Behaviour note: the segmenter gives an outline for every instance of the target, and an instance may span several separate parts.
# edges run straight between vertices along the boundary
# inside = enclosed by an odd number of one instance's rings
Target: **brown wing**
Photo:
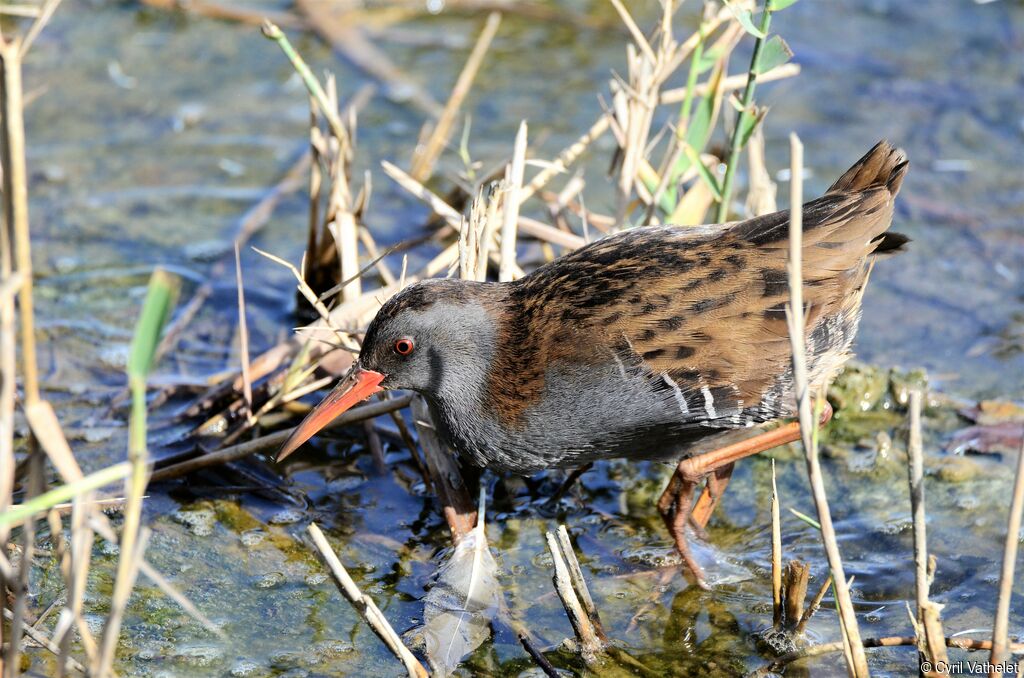
[[[521,336],[524,360],[519,393],[527,402],[542,387],[543,377],[534,367],[561,358],[600,360],[602,352],[591,343],[599,336],[604,346],[626,352],[649,370],[652,379],[672,389],[705,425],[732,426],[784,416],[790,412],[790,350],[784,308],[789,296],[787,281],[788,212],[780,212],[733,224],[692,228],[663,227],[635,229],[585,247],[521,280],[515,291],[523,316],[534,316],[528,326],[543,328],[538,336]],[[903,153],[882,141],[840,178],[825,195],[804,205],[803,272],[808,318],[808,357],[812,381],[822,381],[846,360],[857,328],[862,292],[874,255],[898,249],[907,239],[887,232],[892,217],[894,200],[907,167]]]

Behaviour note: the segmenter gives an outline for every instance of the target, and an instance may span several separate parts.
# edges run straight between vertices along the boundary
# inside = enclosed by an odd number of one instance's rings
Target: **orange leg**
[[[681,460],[668,485],[658,501],[658,509],[664,520],[686,565],[702,588],[706,588],[702,570],[692,557],[685,532],[688,522],[701,534],[729,483],[736,461],[801,439],[799,422],[792,422],[780,427],[701,455]],[[691,503],[693,490],[705,479],[705,486],[695,503]],[[821,423],[826,423],[832,416],[832,408],[826,405]]]

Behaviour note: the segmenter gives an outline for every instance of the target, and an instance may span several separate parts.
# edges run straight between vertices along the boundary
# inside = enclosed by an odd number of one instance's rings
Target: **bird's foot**
[[[658,509],[675,543],[677,549],[686,567],[693,576],[697,585],[704,589],[709,588],[705,581],[703,570],[696,561],[690,549],[686,529],[688,524],[693,525],[703,534],[703,525],[698,525],[692,522],[692,497],[693,491],[705,477],[705,472],[694,469],[688,458],[680,462],[669,483],[658,502]]]

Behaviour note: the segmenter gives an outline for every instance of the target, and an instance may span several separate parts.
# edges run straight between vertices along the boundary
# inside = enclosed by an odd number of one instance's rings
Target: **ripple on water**
[[[208,508],[200,508],[198,509],[179,509],[172,514],[173,519],[177,522],[187,527],[189,531],[195,536],[203,537],[212,534],[214,526],[216,522],[216,515],[214,511]]]
[[[256,528],[243,532],[238,536],[243,546],[250,548],[254,547],[262,543],[266,539],[266,534],[262,528]]]
[[[285,525],[297,523],[303,519],[304,515],[301,511],[294,509],[283,509],[270,517],[269,522],[275,525]]]
[[[252,660],[246,659],[238,659],[232,666],[229,671],[230,676],[237,678],[259,678],[270,675],[270,670],[266,667]]]
[[[260,589],[269,589],[276,588],[282,585],[286,580],[284,573],[275,571],[267,573],[257,578],[254,583],[255,588]]]
[[[317,587],[324,583],[328,578],[326,573],[322,572],[309,573],[305,578],[305,583],[310,587]]]
[[[218,665],[223,662],[225,652],[223,648],[218,646],[207,644],[192,644],[188,645],[179,646],[174,653],[174,658],[175,662],[191,667],[198,668],[210,668]]]

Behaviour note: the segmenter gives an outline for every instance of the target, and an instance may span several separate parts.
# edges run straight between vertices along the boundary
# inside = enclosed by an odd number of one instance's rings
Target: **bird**
[[[799,438],[798,423],[763,432],[760,426],[792,417],[796,411],[791,346],[787,327],[789,210],[738,221],[693,227],[664,225],[631,228],[587,244],[511,282],[429,279],[406,287],[383,304],[365,332],[359,356],[349,373],[295,429],[278,453],[280,462],[337,416],[382,389],[412,390],[424,396],[442,438],[462,457],[478,467],[525,475],[552,468],[584,468],[602,459],[660,460],[679,464],[657,505],[687,566],[704,582],[689,550],[685,527],[703,527],[738,459]],[[896,198],[909,165],[903,151],[881,140],[819,197],[802,205],[802,273],[806,320],[806,358],[810,389],[821,389],[852,355],[865,287],[875,260],[903,250],[908,237],[889,231]],[[691,506],[692,489],[706,477],[704,494]]]

